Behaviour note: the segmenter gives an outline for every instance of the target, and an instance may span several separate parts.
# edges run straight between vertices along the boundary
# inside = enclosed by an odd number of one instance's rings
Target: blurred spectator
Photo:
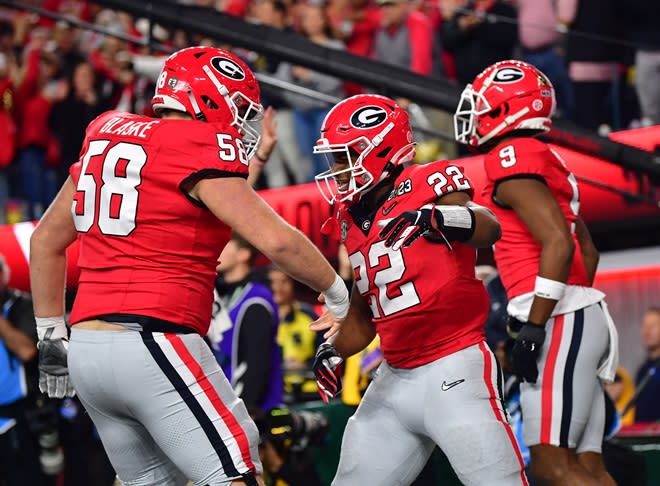
[[[638,393],[636,404],[635,422],[652,422],[660,420],[660,307],[651,307],[645,314],[642,321],[641,336],[642,343],[647,353],[647,358],[638,371],[636,377],[636,382]]]
[[[267,84],[262,84],[262,105],[273,107],[276,111],[275,118],[277,143],[264,169],[268,187],[272,188],[288,186],[292,183],[299,184],[309,180],[311,168],[309,158],[301,155],[294,127],[293,112],[289,103],[285,100],[281,90],[271,87]],[[284,31],[293,32],[287,23],[288,11],[286,3],[281,0],[258,0],[254,6],[254,17],[257,22]],[[272,76],[276,73],[282,61],[277,56],[261,56],[255,63],[256,70]]]
[[[44,48],[47,41],[47,32],[36,28],[31,35],[31,41],[25,49],[22,78],[16,92],[16,112],[19,149],[17,157],[21,191],[28,204],[28,218],[39,219],[44,209],[54,197],[58,186],[56,168],[59,163],[59,151],[56,140],[50,131],[48,124],[48,117],[53,103],[63,99],[67,93],[67,82],[59,78],[59,59],[51,53],[45,52]]]
[[[0,224],[5,224],[6,220],[6,208],[9,197],[9,166],[14,158],[16,147],[16,127],[13,115],[14,113],[14,96],[13,83],[10,74],[13,65],[13,61],[10,55],[0,51]]]
[[[383,359],[382,352],[380,348],[378,336],[376,336],[372,342],[362,351],[346,359],[344,367],[343,388],[342,386],[341,397],[343,403],[350,406],[357,406],[360,402],[370,382],[374,378],[378,368]]]
[[[261,139],[257,150],[252,158],[249,162],[249,173],[247,181],[254,189],[262,189],[264,185],[262,176],[265,165],[269,160],[278,144],[277,141],[277,126],[275,119],[277,114],[272,107],[268,107],[264,112],[263,118],[260,123]]]
[[[628,371],[620,365],[617,369],[614,382],[604,384],[604,387],[610,397],[615,403],[617,411],[621,414],[626,406],[634,396],[635,388],[634,382]],[[625,426],[634,424],[634,407],[631,407],[621,418],[621,424]]]
[[[329,109],[325,102],[316,100],[289,92],[285,92],[284,97],[293,108],[295,132],[301,153],[312,161],[312,170],[308,171],[306,180],[312,181],[314,175],[327,170],[327,165],[323,157],[317,154],[312,156],[312,149],[318,138],[321,125]],[[338,98],[343,98],[344,94],[343,83],[341,79],[300,66],[295,66],[282,62],[279,67],[277,73],[277,78]],[[340,49],[344,47],[342,42],[332,38],[332,31],[323,7],[317,4],[311,3],[302,6],[300,12],[300,33],[312,42],[329,48]]]
[[[572,118],[574,102],[573,89],[568,73],[565,55],[561,42],[561,35],[557,29],[559,23],[556,8],[557,0],[517,0],[518,12],[518,31],[520,43],[523,50],[523,60],[539,68],[551,81],[555,89],[558,108],[558,114],[567,118]]]
[[[375,37],[381,23],[380,10],[368,0],[329,0],[326,9],[335,37],[342,40],[345,44],[347,51],[359,56],[370,57],[374,50]],[[346,96],[362,93],[364,89],[359,85],[352,82],[344,82]]]
[[[318,345],[317,338],[317,333],[309,329],[309,324],[318,318],[312,307],[296,299],[295,286],[294,280],[278,268],[272,268],[268,273],[274,300],[278,307],[279,319],[279,325],[277,333],[277,341],[282,350],[284,378],[284,390],[292,403],[318,398],[315,379],[311,373],[311,365]]]
[[[408,0],[377,0],[381,15],[381,26],[375,37],[375,56],[378,60],[404,68],[421,75],[430,76],[435,76],[442,73],[442,68],[437,39],[433,34],[433,27],[428,17],[416,9],[415,4]],[[417,106],[412,107],[409,100],[400,97],[396,99],[398,104],[409,111],[412,119],[422,118],[424,124],[428,124],[428,117]],[[429,113],[429,116],[433,116],[441,127],[449,126],[453,118],[444,112],[444,117]]]
[[[566,53],[569,64],[569,75],[573,84],[575,104],[574,119],[577,124],[588,129],[597,130],[599,126],[605,124],[616,129],[618,123],[614,118],[614,106],[618,101],[613,89],[619,77],[619,64],[623,59],[623,49],[618,40],[623,35],[621,16],[627,6],[618,0],[558,0],[558,15],[560,23],[571,29],[567,36]],[[608,42],[601,40],[593,40],[580,34],[596,35],[611,38]]]
[[[59,21],[55,26],[52,34],[53,40],[48,43],[47,50],[57,56],[60,71],[59,75],[64,78],[71,78],[77,65],[85,61],[85,57],[80,51],[78,47],[79,30],[65,21]]]
[[[89,22],[92,21],[93,11],[94,9],[89,1],[82,0],[43,0],[43,8],[52,12]],[[39,25],[51,27],[57,22],[55,20],[44,17],[40,17]]]
[[[11,52],[14,46],[14,27],[11,21],[4,20],[0,20],[0,52],[7,54]]]
[[[487,343],[495,354],[504,352],[504,348],[510,338],[506,329],[506,323],[508,315],[507,310],[508,299],[498,271],[493,267],[489,265],[479,265],[476,270],[477,277],[483,281],[489,296],[489,310],[487,320],[485,324],[485,334]]]
[[[216,299],[210,334],[215,333],[216,337],[210,337],[215,355],[227,378],[249,410],[259,410],[265,412],[282,404],[283,390],[281,365],[282,361],[280,350],[276,342],[278,319],[277,309],[271,290],[268,286],[256,281],[252,272],[258,251],[243,238],[234,233],[219,257],[217,269],[219,273],[216,283]]]
[[[442,9],[444,21],[441,27],[441,39],[443,48],[454,55],[458,84],[469,84],[476,76],[489,65],[495,62],[511,58],[517,39],[517,35],[515,23],[516,13],[510,4],[502,0],[443,0]],[[499,19],[500,15],[509,19]]]
[[[407,0],[377,0],[377,4],[380,8],[381,16],[381,26],[375,37],[375,56],[378,60],[408,69],[415,73],[428,76],[441,74],[441,69],[438,45],[434,37],[431,22],[424,14],[414,9],[414,5]]]
[[[635,53],[635,67],[636,71],[635,80],[636,89],[642,116],[643,125],[660,124],[660,30],[657,25],[660,18],[660,2],[653,0],[630,0],[625,3],[624,13],[627,20],[627,38],[640,45]]]
[[[31,299],[27,295],[8,288],[9,270],[4,259],[0,254],[0,304],[2,311],[0,315],[0,484],[11,486],[38,485],[41,478],[38,446],[31,433],[26,414],[27,408],[25,399],[29,390],[33,391],[36,387],[36,330]],[[32,366],[32,373],[26,374],[26,366]]]
[[[61,161],[60,184],[67,178],[69,165],[77,161],[81,150],[86,128],[91,121],[103,112],[110,108],[109,104],[104,103],[97,92],[95,82],[96,75],[91,65],[84,61],[75,67],[70,80],[70,85],[66,98],[56,102],[52,107],[49,117],[49,123],[50,129],[59,142]]]

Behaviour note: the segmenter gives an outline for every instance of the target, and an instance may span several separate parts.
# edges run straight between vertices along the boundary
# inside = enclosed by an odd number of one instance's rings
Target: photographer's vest
[[[6,417],[9,406],[27,395],[27,385],[24,366],[19,358],[9,351],[3,340],[0,340],[0,435],[11,428],[15,423],[14,418]],[[9,294],[8,299],[2,304],[2,316],[9,321],[9,314],[12,307],[17,300],[19,296]]]
[[[279,322],[277,308],[269,288],[262,284],[254,282],[250,282],[245,285],[237,287],[230,296],[222,299],[228,312],[231,323],[223,329],[222,340],[214,350],[214,354],[225,375],[234,388],[237,389],[237,382],[244,373],[246,369],[239,369],[250,364],[237,362],[237,357],[242,320],[247,307],[253,304],[263,305],[273,317],[273,340],[271,344],[270,375],[261,408],[264,412],[281,405],[283,398],[283,384],[281,351],[275,339]],[[240,395],[240,390],[236,392]]]

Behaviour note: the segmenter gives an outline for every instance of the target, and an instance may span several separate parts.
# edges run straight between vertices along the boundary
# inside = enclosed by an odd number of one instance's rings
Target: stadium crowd
[[[180,2],[214,9],[271,27],[295,32],[317,44],[384,61],[426,76],[444,76],[463,85],[493,61],[516,57],[530,62],[545,71],[557,89],[559,113],[584,127],[603,131],[660,122],[659,70],[660,36],[653,22],[659,12],[657,3],[641,0],[626,2],[583,0],[542,1],[520,0],[439,0],[435,1],[377,0],[260,0],[186,1]],[[28,12],[5,8],[0,13],[0,223],[39,218],[63,180],[70,164],[77,160],[86,125],[107,108],[150,114],[149,102],[164,53],[103,34],[83,30],[63,20],[56,21]],[[329,107],[326,103],[291,92],[271,89],[264,85],[264,106],[275,107],[278,144],[257,187],[278,187],[310,181],[323,169],[321,159],[310,152],[322,120]],[[276,59],[239,49],[234,50],[257,71],[338,98],[364,91],[361,86]],[[108,32],[144,40],[150,27],[147,20],[102,8],[92,2],[64,0],[33,0],[31,4],[104,28]],[[192,33],[153,26],[152,39],[171,51],[190,45],[215,43]],[[450,134],[451,121],[447,114],[428,109],[420,110],[408,100],[396,99],[422,124]],[[456,146],[427,137],[420,146],[418,159],[426,161],[456,154]]]

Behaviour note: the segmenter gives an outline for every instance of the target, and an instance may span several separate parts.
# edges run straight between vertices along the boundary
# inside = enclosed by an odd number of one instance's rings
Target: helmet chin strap
[[[525,115],[530,111],[529,107],[526,107],[521,110],[515,114],[511,115],[507,117],[496,127],[487,135],[479,139],[479,145],[481,145],[499,134],[500,131],[505,128],[514,124],[518,120]]]
[[[205,116],[201,110],[196,100],[191,91],[188,91],[187,94],[194,112],[194,115],[193,113],[195,119],[201,121],[206,121],[206,117]]]

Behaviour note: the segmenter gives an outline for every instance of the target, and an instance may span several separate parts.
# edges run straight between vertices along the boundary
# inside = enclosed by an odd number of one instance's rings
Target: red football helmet
[[[556,104],[554,88],[549,80],[540,70],[525,62],[514,60],[506,60],[491,65],[478,75],[472,83],[467,85],[462,94],[454,117],[455,137],[458,142],[477,147],[494,138],[514,130],[535,130],[541,132],[550,131]]]
[[[237,56],[223,49],[199,46],[182,49],[173,54],[167,59],[159,77],[151,104],[156,113],[165,109],[186,112],[198,120],[227,123],[236,127],[242,135],[250,159],[255,154],[260,137],[259,132],[248,123],[260,119],[263,114],[258,83],[250,68]]]
[[[331,204],[335,202],[355,203],[361,196],[387,177],[393,167],[411,160],[415,154],[415,147],[407,113],[391,99],[378,95],[367,94],[352,96],[334,106],[326,116],[321,128],[321,136],[314,148],[314,153],[325,155],[331,169],[315,176],[316,183],[325,199]],[[336,160],[340,164],[348,164],[346,168],[332,170]]]

